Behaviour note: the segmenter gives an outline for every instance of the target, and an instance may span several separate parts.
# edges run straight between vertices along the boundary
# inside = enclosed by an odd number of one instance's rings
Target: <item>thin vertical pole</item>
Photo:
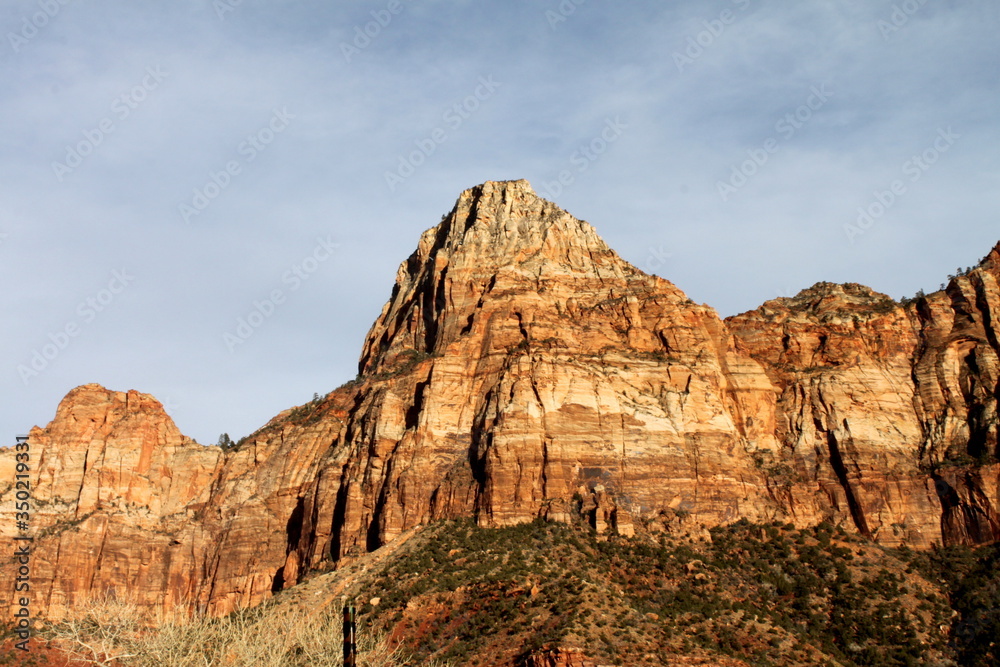
[[[357,655],[356,642],[356,610],[354,604],[345,604],[343,611],[343,663],[344,667],[356,667],[356,659]]]

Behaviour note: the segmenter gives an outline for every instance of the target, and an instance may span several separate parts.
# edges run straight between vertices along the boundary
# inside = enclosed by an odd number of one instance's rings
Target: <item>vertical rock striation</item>
[[[35,538],[30,559],[30,596],[35,613],[45,610],[57,617],[92,592],[139,590],[168,607],[182,603],[198,589],[201,554],[211,546],[212,538],[194,518],[193,508],[206,502],[219,471],[220,451],[204,447],[181,435],[155,398],[136,392],[113,392],[96,385],[85,385],[72,390],[59,406],[54,420],[44,429],[35,428],[30,432],[31,522]],[[15,568],[5,565],[0,572],[4,602],[13,601]],[[14,479],[14,454],[5,449],[0,457],[1,485]],[[5,503],[1,531],[8,544],[14,533],[13,503]],[[5,501],[11,494],[8,486],[3,494]]]
[[[526,181],[489,182],[464,192],[440,225],[422,234],[416,251],[400,266],[392,294],[363,344],[358,378],[314,403],[284,412],[228,452],[184,439],[153,397],[87,385],[70,392],[47,427],[31,431],[36,503],[33,590],[41,612],[59,617],[96,590],[128,590],[151,608],[185,605],[218,614],[258,602],[300,580],[303,574],[386,544],[410,528],[442,517],[473,516],[484,526],[501,526],[542,517],[563,522],[582,514],[598,531],[695,530],[744,518],[810,524],[831,520],[885,544],[979,543],[998,537],[997,393],[1000,245],[975,270],[953,279],[947,289],[903,305],[860,285],[824,283],[724,321],[709,307],[695,304],[669,281],[638,271],[606,246],[591,226],[535,195]],[[13,479],[13,451],[0,449],[0,475]],[[0,584],[9,603],[13,570],[3,568]]]
[[[1000,537],[997,486],[997,432],[998,352],[996,316],[1000,310],[1000,243],[974,269],[951,280],[947,289],[902,305],[861,285],[820,283],[792,298],[775,299],[752,311],[726,320],[741,348],[764,366],[780,394],[774,433],[782,444],[776,459],[763,462],[780,482],[792,516],[849,516],[857,531],[887,544],[979,543]]]

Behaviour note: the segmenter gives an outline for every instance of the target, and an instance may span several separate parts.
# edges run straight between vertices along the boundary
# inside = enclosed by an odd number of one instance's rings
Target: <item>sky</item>
[[[0,9],[0,313],[0,444],[51,420],[64,394],[91,381],[119,391],[135,389],[160,398],[182,432],[205,444],[248,434],[285,408],[301,404],[354,378],[364,336],[389,297],[398,266],[414,249],[422,231],[437,224],[463,190],[485,181],[527,178],[539,194],[593,225],[613,249],[640,269],[663,276],[725,318],[822,281],[862,283],[897,298],[935,289],[959,268],[976,264],[1000,239],[1000,4],[992,0],[685,0],[670,2],[391,0],[334,3],[317,0],[4,0]]]

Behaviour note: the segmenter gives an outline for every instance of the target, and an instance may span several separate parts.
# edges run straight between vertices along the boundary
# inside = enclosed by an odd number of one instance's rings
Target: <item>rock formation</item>
[[[422,234],[416,251],[400,266],[391,297],[363,343],[358,378],[318,401],[283,413],[228,452],[183,438],[153,397],[87,385],[69,393],[49,426],[31,431],[36,506],[33,583],[38,609],[58,617],[92,591],[126,589],[152,608],[181,603],[216,614],[258,603],[310,571],[386,544],[410,528],[442,517],[473,516],[483,525],[500,526],[541,517],[562,522],[582,513],[598,531],[694,530],[743,518],[809,525],[830,520],[886,544],[978,543],[1000,536],[997,451],[998,339],[1000,244],[973,271],[953,279],[947,289],[903,305],[859,285],[821,284],[724,321],[711,308],[691,302],[673,283],[633,268],[605,245],[592,227],[535,195],[526,181],[490,182],[464,192],[440,225]],[[0,449],[0,479],[12,480],[13,452]],[[3,569],[0,586],[10,600],[11,568]]]
[[[541,650],[525,659],[523,667],[600,667],[597,663],[586,658],[583,651],[575,649],[556,648]]]
[[[58,407],[55,419],[45,429],[33,428],[30,435],[32,553],[30,559],[31,597],[34,611],[53,610],[57,615],[87,592],[107,589],[148,591],[148,600],[158,599],[171,607],[188,599],[197,585],[205,551],[210,548],[213,538],[195,518],[198,507],[205,504],[220,470],[221,450],[202,446],[181,435],[155,398],[135,392],[112,392],[93,384],[73,389]],[[15,472],[14,455],[5,449],[0,464],[4,500],[12,495],[10,488]],[[2,529],[5,542],[14,534],[13,503],[5,503]],[[13,594],[14,567],[5,566],[1,572],[5,604]]]

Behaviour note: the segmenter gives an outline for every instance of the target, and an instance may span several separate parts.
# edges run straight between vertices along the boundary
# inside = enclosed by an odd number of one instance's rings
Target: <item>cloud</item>
[[[887,31],[895,3],[736,1],[619,4],[581,3],[554,25],[545,12],[560,12],[560,2],[403,2],[387,21],[389,3],[243,2],[220,14],[210,1],[66,4],[15,51],[10,40],[40,11],[38,2],[17,0],[0,9],[6,52],[0,63],[0,110],[7,130],[0,142],[0,275],[4,310],[0,421],[10,435],[49,420],[59,399],[74,385],[93,381],[168,397],[181,429],[204,442],[247,433],[278,411],[353,378],[363,337],[390,291],[396,268],[463,189],[487,179],[526,177],[538,188],[574,169],[556,201],[593,225],[625,258],[642,267],[653,256],[659,273],[726,315],[820,280],[855,280],[898,297],[936,286],[957,264],[972,264],[996,242],[998,158],[996,9],[992,3],[925,3]],[[843,227],[947,126],[962,136],[870,230],[850,244]],[[233,353],[223,339],[323,237],[341,247]],[[136,280],[25,385],[17,371],[78,315],[78,304],[98,293],[122,267]],[[723,202],[717,187],[772,137],[780,142],[734,195]],[[239,167],[203,210],[185,222],[179,209],[235,161]],[[776,125],[824,84],[833,94],[789,135]],[[444,136],[393,192],[384,177],[431,136]],[[616,117],[628,127],[593,160],[572,161]],[[82,144],[87,154],[61,181],[54,167]],[[293,116],[283,131],[261,134],[281,109]],[[502,85],[467,107],[483,76]],[[252,158],[242,147],[252,137],[269,140]],[[150,67],[167,74],[151,88]],[[364,49],[353,42],[369,28]]]

